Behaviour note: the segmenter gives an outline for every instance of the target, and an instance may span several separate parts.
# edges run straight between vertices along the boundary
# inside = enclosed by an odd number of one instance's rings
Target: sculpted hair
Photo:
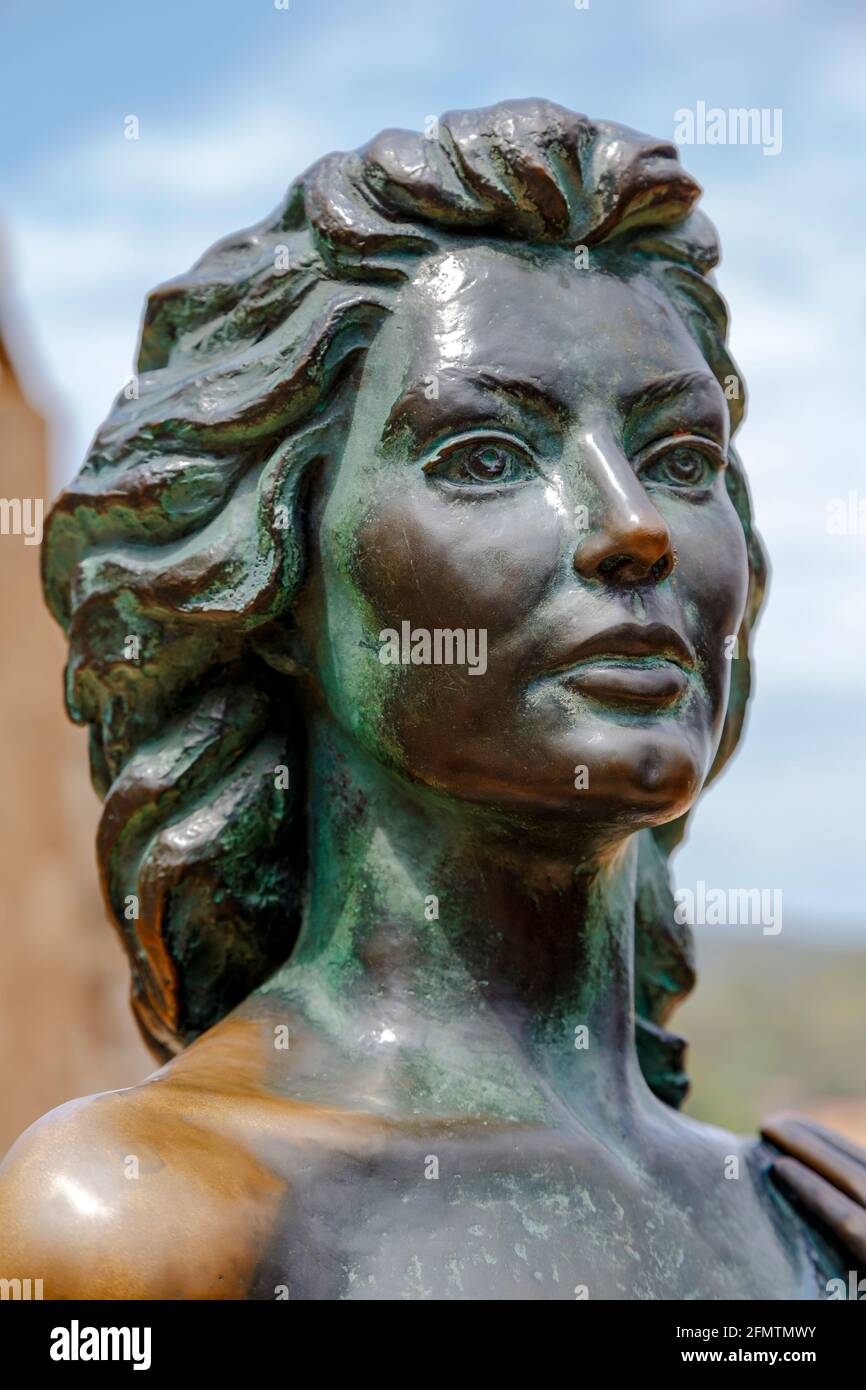
[[[52,509],[43,550],[45,596],[70,641],[65,700],[72,719],[90,725],[91,775],[104,803],[97,850],[104,893],[131,960],[133,1009],[147,1040],[163,1059],[215,1023],[288,956],[297,931],[305,881],[305,732],[286,677],[264,655],[290,626],[294,596],[303,580],[305,492],[312,466],[342,446],[363,353],[421,259],[472,239],[529,247],[586,247],[591,262],[623,276],[645,273],[661,284],[728,394],[733,430],[744,414],[743,383],[726,349],[727,313],[709,275],[719,256],[715,231],[695,206],[701,190],[680,166],[675,147],[536,99],[444,115],[433,137],[391,129],[357,152],[330,154],[298,178],[273,216],[211,248],[186,275],[157,288],[148,299],[138,356],[137,389],[118,396],[78,475]],[[636,951],[637,1044],[645,1076],[658,1095],[677,1105],[685,1092],[681,1041],[664,1029],[669,1013],[695,981],[688,928],[675,923],[666,858],[684,830],[681,822],[640,834]],[[764,588],[764,564],[741,468],[732,449],[726,481],[746,534],[751,573],[748,607],[738,642],[727,721],[711,776],[723,766],[739,739],[749,690],[748,638]]]

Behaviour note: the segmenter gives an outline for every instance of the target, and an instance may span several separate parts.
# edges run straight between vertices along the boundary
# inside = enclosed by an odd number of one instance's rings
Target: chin
[[[636,825],[662,825],[686,813],[694,804],[700,792],[704,776],[704,764],[695,760],[689,748],[669,738],[661,742],[647,743],[643,751],[633,758],[622,762],[619,777],[614,774],[612,792],[624,810],[629,809]]]
[[[590,731],[584,725],[578,734],[559,740],[550,751],[547,768],[563,767],[564,775],[555,793],[557,802],[573,816],[576,809],[583,812],[579,818],[634,826],[661,824],[675,819],[690,809],[700,793],[711,757],[711,741],[693,727],[665,720],[647,718],[629,726],[602,721]],[[571,775],[564,787],[565,773],[572,774],[575,768],[586,768],[585,777]],[[549,792],[555,791],[547,775]]]
[[[489,740],[461,742],[445,751],[438,731],[417,730],[395,769],[409,781],[464,803],[550,819],[560,820],[563,826],[613,826],[630,829],[672,821],[689,809],[699,795],[712,753],[712,742],[698,721],[647,714],[629,723],[601,716],[588,721],[584,714],[578,725],[552,727],[548,719],[538,722],[524,718],[504,725],[494,746]],[[439,756],[430,759],[431,747]]]

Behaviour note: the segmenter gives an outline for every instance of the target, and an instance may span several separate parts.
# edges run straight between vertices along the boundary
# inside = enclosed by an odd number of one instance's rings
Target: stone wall
[[[100,805],[88,782],[86,733],[67,721],[62,700],[64,638],[45,609],[39,585],[40,547],[15,534],[0,534],[0,1155],[38,1115],[79,1095],[130,1085],[155,1066],[139,1038],[127,1006],[127,971],[123,952],[102,906],[93,847]],[[49,499],[46,422],[24,394],[15,369],[13,347],[0,338],[0,498],[42,498]]]

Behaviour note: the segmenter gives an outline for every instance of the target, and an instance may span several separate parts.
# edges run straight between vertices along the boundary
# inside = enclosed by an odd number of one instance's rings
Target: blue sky
[[[39,371],[62,415],[54,457],[58,481],[72,472],[131,366],[144,295],[152,286],[183,271],[214,239],[263,217],[305,165],[330,149],[355,147],[385,126],[421,127],[428,115],[514,96],[539,95],[670,139],[677,109],[696,106],[781,108],[783,141],[776,158],[753,146],[702,145],[683,149],[683,161],[705,186],[704,206],[720,228],[725,255],[718,279],[733,313],[732,346],[750,387],[750,414],[739,439],[774,572],[770,597],[757,639],[757,692],[746,742],[736,762],[707,796],[676,869],[679,883],[783,889],[785,932],[852,936],[864,923],[866,791],[866,536],[827,534],[828,499],[866,493],[862,439],[866,218],[866,83],[862,82],[866,29],[862,4],[732,0],[720,6],[673,0],[591,0],[583,11],[570,0],[314,0],[289,0],[285,11],[269,0],[153,0],[148,5],[42,2],[7,4],[0,26],[6,70],[0,92],[0,216],[6,261]],[[127,115],[139,118],[140,140],[123,139]]]

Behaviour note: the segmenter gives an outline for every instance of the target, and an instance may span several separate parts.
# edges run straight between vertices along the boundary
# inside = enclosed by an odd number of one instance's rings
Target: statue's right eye
[[[494,435],[475,435],[450,441],[424,466],[425,473],[456,485],[480,490],[486,487],[506,487],[529,481],[537,475],[531,456],[519,442],[506,436]]]

